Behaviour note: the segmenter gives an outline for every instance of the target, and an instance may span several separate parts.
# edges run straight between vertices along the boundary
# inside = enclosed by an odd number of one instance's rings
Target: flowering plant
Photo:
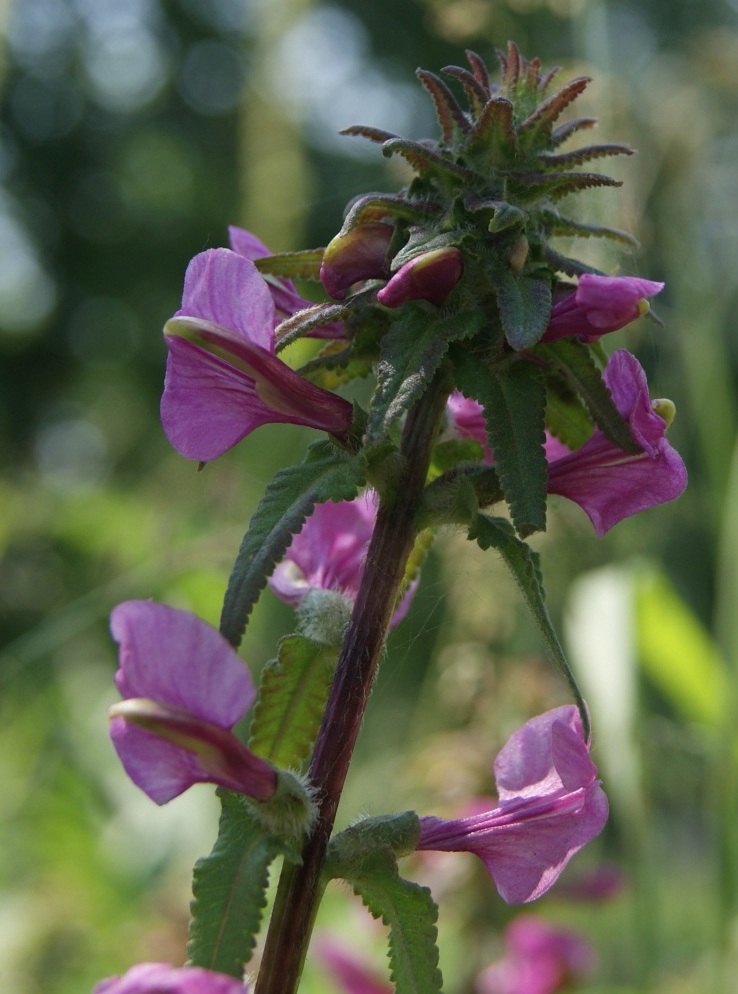
[[[679,496],[687,482],[683,462],[664,436],[674,412],[668,401],[650,401],[644,372],[632,354],[619,349],[607,361],[599,340],[645,314],[663,284],[627,276],[606,276],[559,252],[553,241],[559,234],[631,239],[621,231],[586,224],[562,212],[561,198],[581,190],[618,184],[604,174],[579,170],[589,160],[632,152],[618,143],[561,148],[592,120],[560,117],[589,82],[579,77],[552,91],[553,77],[511,44],[500,56],[501,79],[494,83],[482,58],[469,51],[469,68],[447,67],[466,97],[463,106],[439,75],[417,71],[434,104],[442,133],[437,142],[416,142],[364,125],[346,129],[410,163],[414,178],[399,194],[369,193],[352,200],[340,230],[326,248],[274,255],[249,231],[231,229],[231,246],[196,255],[186,271],[182,306],[164,327],[168,358],[161,412],[165,434],[182,455],[203,462],[218,458],[265,423],[304,425],[328,436],[314,441],[302,462],[279,470],[250,521],[226,589],[219,633],[186,611],[134,600],[116,607],[110,624],[121,653],[116,681],[123,700],[111,708],[111,738],[129,776],[159,805],[201,781],[218,785],[222,811],[217,846],[195,868],[188,968],[143,964],[97,987],[112,994],[240,991],[261,923],[270,864],[284,860],[255,985],[255,994],[295,994],[320,900],[330,879],[346,880],[375,917],[388,924],[391,979],[398,994],[441,992],[433,901],[429,890],[400,877],[398,860],[420,850],[467,851],[481,857],[505,902],[530,902],[548,891],[571,858],[604,827],[608,804],[591,755],[590,717],[546,610],[538,556],[525,539],[545,529],[548,494],[562,495],[582,506],[600,536],[624,518]],[[450,820],[408,812],[367,817],[334,834],[335,815],[388,629],[402,621],[417,585],[423,556],[438,526],[458,526],[484,550],[498,551],[509,568],[575,703],[533,717],[511,736],[494,763],[498,798],[476,815]],[[256,690],[238,652],[253,607],[266,585],[296,610],[296,630],[282,639]],[[314,358],[295,370],[279,354],[299,336],[318,339]],[[372,374],[374,390],[365,410],[336,393],[345,382]],[[294,279],[321,283],[326,299],[313,305],[299,295]],[[235,726],[252,709],[249,744],[241,742]]]

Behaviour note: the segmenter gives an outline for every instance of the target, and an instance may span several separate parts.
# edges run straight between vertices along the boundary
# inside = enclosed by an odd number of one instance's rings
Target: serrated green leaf
[[[547,381],[546,425],[549,432],[571,449],[578,448],[591,437],[593,430],[592,420],[581,399],[560,376],[548,376]]]
[[[484,325],[484,315],[479,312],[468,312],[451,316],[431,314],[426,305],[405,305],[403,314],[394,322],[382,341],[377,373],[377,383],[370,410],[367,438],[370,443],[384,437],[393,423],[404,413],[423,392],[439,368],[451,342],[472,336]]]
[[[300,857],[276,837],[265,835],[263,827],[250,812],[246,802],[238,794],[220,790],[222,807],[218,838],[210,855],[197,861],[194,867],[192,913],[188,949],[189,961],[193,965],[241,978],[245,964],[251,957],[266,901],[269,865],[280,853],[295,861]]]
[[[531,362],[514,362],[499,370],[491,371],[467,355],[457,358],[457,385],[464,394],[479,401],[483,405],[489,440],[494,452],[495,468],[517,530],[523,537],[537,530],[545,530],[547,466],[543,444],[545,439],[544,422],[546,395],[541,371]]]
[[[550,318],[552,301],[551,281],[527,276],[519,276],[506,266],[496,266],[490,275],[496,292],[500,316],[506,339],[513,349],[520,350],[533,346],[540,338],[546,329]]]
[[[301,635],[290,635],[280,640],[277,659],[269,662],[262,671],[258,701],[254,709],[249,748],[281,768],[298,768],[309,753],[314,742],[329,692],[339,650]]]
[[[429,889],[401,878],[398,872],[396,859],[391,848],[387,847],[373,853],[350,872],[346,879],[372,915],[388,926],[390,977],[395,987],[395,994],[441,994],[443,981],[438,965],[437,932],[436,924],[438,911]]]
[[[582,697],[546,608],[539,555],[515,535],[511,525],[505,520],[478,513],[468,531],[468,538],[476,541],[483,550],[494,549],[500,553],[511,572],[528,606],[550,655],[568,683],[581,714],[585,736],[589,735],[589,719]]]
[[[319,441],[310,446],[305,461],[301,464],[279,471],[269,485],[251,520],[237,557],[229,582],[222,611],[220,629],[225,638],[235,646],[239,645],[250,613],[269,576],[314,506],[329,500],[336,502],[353,499],[364,482],[364,463],[360,456],[352,456],[329,441]]]
[[[555,367],[581,398],[591,415],[607,438],[626,452],[636,454],[641,451],[631,434],[630,428],[617,409],[599,370],[585,344],[573,338],[566,338],[554,343],[538,345],[535,353]]]
[[[301,278],[315,280],[319,280],[324,248],[318,248],[271,255],[253,260],[254,264],[260,273],[285,278]]]

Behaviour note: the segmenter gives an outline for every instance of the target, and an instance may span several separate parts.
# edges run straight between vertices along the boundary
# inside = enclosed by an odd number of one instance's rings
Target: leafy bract
[[[482,404],[490,443],[493,449],[495,467],[516,528],[522,536],[545,529],[547,466],[543,445],[545,437],[544,420],[546,397],[544,384],[539,368],[527,361],[514,362],[500,369],[489,369],[469,356],[460,354],[457,358],[457,382],[461,392]]]
[[[370,442],[381,439],[393,424],[422,393],[440,366],[451,342],[473,336],[484,324],[484,316],[479,312],[467,312],[451,316],[431,314],[427,304],[404,305],[403,311],[382,340],[380,357],[377,369],[377,383],[369,415],[368,438]]]
[[[550,318],[552,302],[551,282],[547,279],[518,275],[506,266],[495,266],[492,275],[502,324],[506,339],[513,349],[520,350],[533,346],[541,337],[546,329]]]
[[[277,837],[265,834],[263,826],[250,811],[247,802],[236,793],[220,790],[222,807],[218,838],[210,855],[197,861],[194,870],[192,912],[188,950],[190,962],[195,966],[242,978],[244,965],[251,957],[266,901],[269,865],[280,854],[294,861],[299,861],[299,855]]]
[[[535,353],[552,364],[582,399],[592,417],[607,438],[624,451],[635,454],[641,451],[631,434],[630,427],[620,414],[596,364],[587,346],[573,338],[567,338],[551,344],[540,344]]]
[[[320,441],[311,445],[303,463],[279,471],[269,485],[252,518],[238,553],[225,596],[220,626],[221,633],[235,646],[239,645],[250,613],[269,576],[307,517],[316,505],[330,500],[337,502],[354,499],[365,479],[363,458],[349,454],[330,441]]]
[[[497,518],[478,512],[474,517],[468,532],[468,538],[476,541],[483,550],[494,549],[500,553],[522,593],[550,655],[569,685],[581,714],[585,738],[589,732],[589,719],[584,702],[547,611],[540,567],[539,555],[515,535],[512,527],[505,519]]]
[[[390,973],[397,994],[441,994],[442,978],[438,965],[437,934],[436,924],[438,911],[429,889],[401,878],[398,872],[396,855],[406,854],[414,849],[419,833],[419,819],[412,811],[399,815],[368,819],[340,833],[330,842],[325,870],[329,876],[340,876],[348,882],[373,916],[388,926]]]
[[[258,701],[255,707],[250,732],[249,748],[281,768],[297,768],[307,756],[315,739],[329,691],[339,649],[300,635],[290,635],[280,640],[277,659],[267,663],[262,672]]]

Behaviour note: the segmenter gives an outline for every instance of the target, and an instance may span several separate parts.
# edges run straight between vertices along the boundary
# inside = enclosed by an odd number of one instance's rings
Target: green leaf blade
[[[339,649],[300,635],[290,635],[280,641],[277,659],[267,664],[262,673],[258,702],[254,710],[249,748],[279,767],[286,768],[298,768],[309,753],[315,739],[329,692]]]
[[[633,438],[628,424],[620,414],[587,345],[574,338],[566,338],[554,343],[539,345],[535,353],[552,365],[566,380],[582,400],[590,414],[606,437],[625,452],[636,454],[640,452],[640,448]]]
[[[188,950],[189,960],[192,965],[241,978],[245,964],[251,958],[266,901],[269,866],[280,852],[292,860],[299,857],[275,837],[265,835],[263,827],[250,812],[245,801],[230,791],[219,791],[222,807],[218,838],[210,855],[197,861],[194,869],[192,912]]]
[[[492,278],[496,292],[501,321],[506,338],[511,347],[517,351],[529,348],[539,341],[546,329],[550,318],[552,303],[552,293],[550,281],[528,276],[518,276],[508,267],[495,267]]]
[[[347,453],[328,440],[311,445],[304,462],[278,472],[268,487],[252,518],[238,553],[225,596],[220,626],[221,633],[234,647],[239,645],[250,613],[268,578],[315,505],[330,500],[336,502],[354,499],[365,480],[363,460]]]
[[[515,535],[508,521],[478,513],[468,531],[468,538],[476,541],[483,550],[494,549],[499,552],[510,571],[523,596],[550,655],[569,685],[580,713],[586,738],[589,733],[589,718],[583,699],[547,610],[538,554]]]
[[[463,356],[457,363],[457,384],[462,392],[482,404],[490,443],[494,451],[495,468],[517,530],[523,536],[546,528],[546,501],[547,467],[544,446],[545,435],[544,426],[546,399],[545,387],[539,370],[534,364],[526,361],[514,362],[500,370],[489,370],[469,356]]]
[[[436,924],[438,911],[429,889],[401,878],[398,873],[396,860],[390,848],[376,852],[351,874],[348,881],[372,915],[388,926],[390,977],[395,986],[395,994],[442,994],[442,976],[438,965],[437,932]]]
[[[442,314],[437,316],[429,312],[429,304],[405,305],[405,313],[397,319],[382,340],[380,358],[377,370],[377,383],[370,411],[367,437],[369,444],[382,439],[394,422],[402,416],[423,392],[441,365],[451,342],[475,335],[483,323],[483,315],[469,312],[449,318]]]

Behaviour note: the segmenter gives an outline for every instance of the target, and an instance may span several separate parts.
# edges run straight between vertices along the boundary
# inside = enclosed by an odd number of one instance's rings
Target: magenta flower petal
[[[228,249],[212,249],[196,255],[188,265],[185,275],[182,305],[175,315],[203,319],[232,330],[245,341],[269,351],[273,350],[273,331],[275,320],[274,304],[266,282],[252,263]]]
[[[582,734],[581,721],[576,708],[569,706],[556,709],[530,721],[512,736],[494,762],[500,802],[488,812],[452,821],[429,817],[422,817],[419,850],[470,851],[485,863],[503,899],[509,903],[522,903],[536,899],[550,888],[574,854],[601,831],[607,818],[608,806]]]
[[[299,311],[311,306],[313,302],[302,297],[291,280],[269,276],[263,278],[272,297],[275,308],[275,324]],[[228,230],[232,250],[250,261],[270,256],[271,252],[266,245],[250,232],[239,227],[231,226]],[[333,339],[345,337],[345,332],[341,323],[329,323],[310,330],[308,337]]]
[[[376,516],[376,495],[370,490],[353,500],[337,503],[328,502],[318,505],[305,523],[300,533],[294,537],[282,563],[278,565],[269,581],[270,587],[280,599],[296,607],[309,590],[329,590],[340,594],[349,600],[354,600],[357,594]],[[390,623],[395,626],[405,617],[417,587],[414,581],[398,606]]]
[[[273,354],[274,305],[267,286],[250,261],[227,249],[205,251],[191,262],[186,275],[183,306],[164,328],[169,353],[161,409],[162,424],[170,441],[183,456],[205,462],[218,457],[259,426],[268,423],[293,423],[327,431],[342,439],[349,430],[353,412],[351,405],[340,397],[308,382]]]
[[[629,422],[634,439],[644,448],[642,452],[635,454],[626,453],[609,441],[599,429],[577,450],[565,454],[560,443],[547,443],[548,473],[548,491],[565,497],[579,504],[588,515],[597,533],[602,535],[621,520],[643,510],[676,498],[683,492],[687,482],[687,473],[682,459],[665,438],[666,422],[652,409],[644,372],[635,358],[623,349],[612,354],[603,376],[619,412]]]
[[[108,978],[98,983],[93,990],[93,994],[247,994],[247,987],[235,978],[198,967],[186,967],[178,968],[162,963],[141,963],[130,968],[125,975]]]
[[[347,951],[343,944],[325,936],[318,939],[315,949],[317,956],[332,976],[337,986],[346,994],[392,994],[394,988],[390,983],[379,978],[373,970],[360,958],[355,953]]]
[[[593,972],[596,962],[595,952],[582,936],[574,932],[556,928],[544,921],[531,915],[519,915],[507,926],[504,936],[505,956],[482,972],[476,980],[476,994],[552,994],[569,989],[572,982],[583,980]]]
[[[438,306],[443,303],[458,281],[463,271],[463,258],[461,252],[453,247],[446,247],[424,253],[412,259],[403,265],[377,294],[377,301],[387,307],[394,308],[409,300],[424,299]]]
[[[160,723],[163,733],[156,734],[122,714],[111,717],[110,735],[124,768],[133,781],[158,804],[164,804],[197,782],[215,782],[263,800],[272,795],[276,784],[274,768],[249,752],[236,737],[229,734],[234,724],[245,714],[255,698],[255,689],[249,672],[234,650],[216,630],[190,613],[148,601],[128,601],[115,608],[111,615],[111,632],[120,646],[120,667],[114,679],[124,701],[160,704],[165,715]],[[166,730],[180,730],[175,742],[161,736]],[[177,741],[193,742],[200,751],[180,745]]]
[[[603,334],[618,330],[633,321],[648,310],[647,298],[658,294],[665,284],[634,277],[609,277],[583,273],[577,286],[555,301],[547,329],[542,338],[543,342],[551,342],[567,336],[576,336],[587,342],[597,341]]]
[[[485,463],[490,464],[495,460],[489,441],[482,405],[475,400],[465,397],[459,390],[454,390],[447,401],[447,411],[450,422],[456,435],[460,438],[479,442],[483,448]]]

